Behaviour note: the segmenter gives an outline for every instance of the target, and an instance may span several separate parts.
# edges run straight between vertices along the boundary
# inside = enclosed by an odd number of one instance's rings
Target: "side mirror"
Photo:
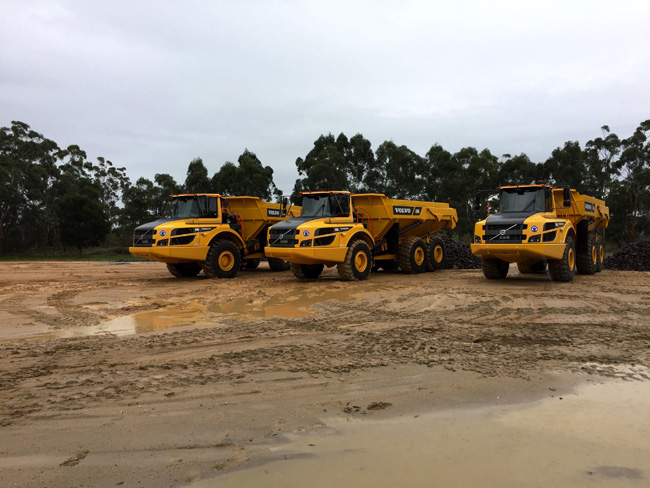
[[[162,213],[163,201],[161,200],[156,200],[156,216],[158,217],[162,217]]]
[[[481,208],[481,200],[479,195],[477,194],[475,198],[474,207],[474,211],[476,212],[480,212]]]
[[[571,190],[569,186],[565,186],[564,188],[563,186],[563,206],[566,208],[571,207]]]

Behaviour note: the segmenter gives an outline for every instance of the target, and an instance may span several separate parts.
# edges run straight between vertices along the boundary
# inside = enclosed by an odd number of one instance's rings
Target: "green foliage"
[[[99,246],[110,230],[110,223],[101,202],[86,195],[76,194],[68,194],[62,200],[60,206],[59,219],[62,244],[73,246],[81,253],[82,247]]]
[[[437,143],[422,157],[404,145],[385,140],[373,153],[371,142],[358,133],[349,139],[342,133],[335,137],[331,134],[321,135],[304,158],[298,157],[295,164],[300,177],[295,184],[291,200],[298,202],[298,192],[308,190],[341,190],[384,193],[389,197],[447,202],[459,212],[459,225],[454,233],[466,240],[472,236],[472,202],[477,191],[494,189],[503,184],[525,184],[540,180],[559,186],[569,185],[579,191],[605,200],[612,213],[608,236],[619,244],[650,236],[650,124],[649,120],[641,123],[631,136],[621,139],[606,126],[601,127],[601,136],[587,142],[583,149],[577,141],[569,141],[554,150],[546,161],[536,164],[524,154],[497,158],[486,149],[479,151],[469,146],[451,154]],[[92,163],[80,147],[73,145],[63,149],[22,122],[13,121],[10,127],[0,128],[0,253],[72,245],[78,248],[97,244],[111,229],[115,237],[110,240],[125,247],[129,243],[134,227],[156,219],[158,204],[174,193],[218,192],[227,195],[252,195],[267,200],[280,194],[273,181],[273,168],[264,165],[254,153],[245,150],[236,163],[227,162],[210,178],[202,158],[190,161],[183,186],[166,173],[156,174],[153,181],[142,177],[133,185],[124,170],[101,156]]]
[[[211,188],[217,193],[227,196],[255,196],[267,201],[271,200],[272,196],[278,193],[273,181],[273,169],[269,166],[264,167],[258,157],[247,149],[238,159],[238,167],[230,162],[226,162],[213,177],[211,183]]]
[[[187,170],[187,175],[184,186],[184,193],[206,193],[210,192],[210,180],[208,177],[208,171],[201,158],[195,158],[190,163]]]
[[[291,199],[295,203],[299,202],[299,192],[304,191],[333,190],[345,191],[350,189],[348,178],[348,166],[345,152],[349,143],[346,137],[342,134],[335,140],[331,133],[326,136],[322,135],[314,142],[314,146],[304,159],[300,158],[296,159],[296,166],[299,174],[307,177],[296,181]]]

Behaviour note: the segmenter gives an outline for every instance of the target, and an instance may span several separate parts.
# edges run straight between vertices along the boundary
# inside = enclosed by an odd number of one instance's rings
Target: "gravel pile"
[[[481,259],[473,255],[469,245],[444,236],[440,236],[445,244],[446,256],[445,265],[445,269],[474,269],[481,268]]]
[[[605,269],[632,271],[650,271],[650,240],[645,240],[625,245],[619,252],[606,258],[603,263]]]

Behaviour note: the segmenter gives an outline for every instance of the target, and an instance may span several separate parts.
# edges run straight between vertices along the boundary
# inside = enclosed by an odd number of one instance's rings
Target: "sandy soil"
[[[323,418],[338,416],[383,418],[446,407],[510,404],[561,394],[590,377],[650,381],[650,273],[605,271],[593,276],[578,276],[569,284],[552,283],[546,276],[519,275],[513,267],[507,281],[486,281],[479,270],[451,270],[419,275],[379,272],[363,283],[341,282],[332,268],[316,282],[298,282],[290,272],[272,273],[263,262],[258,270],[242,272],[233,280],[176,279],[157,263],[4,262],[0,264],[0,464],[6,486],[180,486],[274,460],[274,449],[286,434],[322,428]]]

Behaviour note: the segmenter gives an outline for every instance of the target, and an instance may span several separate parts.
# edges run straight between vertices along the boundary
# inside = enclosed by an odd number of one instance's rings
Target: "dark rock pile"
[[[650,240],[646,240],[628,244],[615,254],[606,258],[603,263],[605,269],[632,271],[650,271]]]
[[[481,268],[481,259],[473,255],[469,245],[444,236],[440,236],[443,240],[446,252],[445,269],[474,269]]]

